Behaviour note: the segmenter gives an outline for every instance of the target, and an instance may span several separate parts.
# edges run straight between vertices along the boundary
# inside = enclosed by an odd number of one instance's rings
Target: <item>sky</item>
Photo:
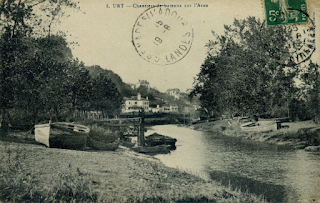
[[[62,23],[58,25],[60,30],[64,31],[67,35],[67,42],[76,42],[79,44],[71,46],[72,50],[73,56],[84,62],[86,66],[98,65],[105,69],[111,70],[120,76],[125,83],[136,83],[140,80],[145,80],[149,81],[150,85],[163,92],[170,88],[178,88],[183,92],[192,87],[194,81],[207,54],[206,44],[210,39],[214,39],[211,31],[215,31],[218,34],[223,34],[223,29],[224,25],[231,25],[235,18],[239,19],[243,19],[249,16],[254,16],[263,20],[264,18],[264,8],[260,0],[243,0],[239,1],[231,0],[201,1],[138,1],[119,1],[97,0],[93,1],[85,0],[79,0],[80,12],[66,10],[70,17],[61,19]],[[175,11],[189,23],[193,30],[194,35],[191,48],[187,55],[181,60],[175,63],[168,65],[155,65],[143,59],[138,53],[132,43],[132,30],[137,18],[148,8],[135,8],[135,5],[157,5],[158,3],[163,4],[176,4],[181,5],[181,8],[170,8],[172,12]],[[207,5],[207,7],[195,7],[195,2],[203,2],[202,5]],[[312,60],[318,60],[314,55]],[[186,8],[185,5],[192,5]]]

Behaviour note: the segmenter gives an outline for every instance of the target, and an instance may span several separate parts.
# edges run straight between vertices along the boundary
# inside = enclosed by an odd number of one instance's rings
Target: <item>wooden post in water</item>
[[[145,142],[144,137],[145,139],[144,134],[144,119],[145,113],[144,115],[144,110],[142,109],[140,113],[140,124],[139,128],[138,141],[138,146],[144,146]]]

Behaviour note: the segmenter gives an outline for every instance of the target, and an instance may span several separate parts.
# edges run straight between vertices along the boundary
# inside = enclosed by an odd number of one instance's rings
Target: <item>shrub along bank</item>
[[[285,145],[290,146],[296,149],[304,149],[310,151],[319,151],[320,135],[320,130],[319,126],[312,121],[304,121],[283,123],[281,124],[282,128],[276,131],[266,132],[262,133],[254,132],[245,132],[240,129],[240,125],[243,124],[234,120],[228,119],[226,120],[222,120],[211,122],[202,123],[196,124],[192,126],[195,130],[203,131],[207,131],[220,133],[228,136],[241,137],[248,139],[276,144],[281,145]]]

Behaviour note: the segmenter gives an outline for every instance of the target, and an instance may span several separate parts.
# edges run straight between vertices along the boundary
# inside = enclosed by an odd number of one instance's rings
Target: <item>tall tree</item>
[[[9,115],[8,110],[12,107],[12,103],[14,96],[15,81],[18,77],[18,75],[23,67],[25,57],[23,57],[27,49],[25,47],[27,39],[33,36],[41,36],[41,30],[49,25],[40,19],[43,16],[47,16],[55,19],[61,12],[60,8],[65,6],[74,7],[77,5],[68,0],[47,0],[49,1],[41,0],[4,0],[0,2],[0,35],[2,43],[1,42],[0,63],[0,104],[2,117],[1,130],[3,135],[7,135]],[[46,33],[50,36],[50,31]],[[29,56],[28,54],[24,56]]]
[[[303,83],[302,85],[303,99],[306,100],[307,105],[308,109],[307,113],[317,122],[315,123],[320,123],[320,82],[319,65],[311,61],[310,61],[308,65],[304,66],[304,69],[300,75],[300,79],[301,79]]]
[[[92,81],[91,104],[92,109],[99,110],[105,113],[109,114],[113,114],[118,110],[120,109],[120,105],[121,103],[122,97],[117,88],[115,84],[103,73],[101,73],[97,78],[93,78]]]
[[[206,45],[208,49],[208,56],[202,66],[195,82],[191,95],[200,95],[201,104],[203,108],[213,115],[218,115],[224,113],[240,113],[253,114],[258,113],[262,114],[270,112],[274,106],[280,106],[281,109],[287,109],[285,105],[287,100],[284,96],[291,92],[287,89],[292,87],[286,83],[291,83],[295,74],[287,74],[285,70],[285,60],[289,58],[289,54],[285,47],[290,37],[290,33],[281,27],[275,28],[265,28],[262,22],[253,17],[249,17],[244,20],[235,20],[232,26],[224,26],[225,30],[224,35],[219,36],[214,33],[215,40],[210,42]],[[284,84],[288,87],[284,89]]]
[[[72,113],[77,109],[78,110],[85,110],[89,109],[92,90],[92,78],[89,74],[89,71],[84,68],[84,64],[78,61],[79,60],[76,60],[72,61],[71,65],[67,71],[68,78],[69,84],[69,90],[70,102],[72,106],[70,109],[71,109]]]

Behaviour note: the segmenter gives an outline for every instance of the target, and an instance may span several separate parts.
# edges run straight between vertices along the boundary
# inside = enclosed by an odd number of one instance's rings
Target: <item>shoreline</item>
[[[167,167],[156,158],[146,155],[136,153],[131,151],[125,147],[121,147],[114,151],[82,151],[52,148],[48,148],[42,145],[36,144],[29,144],[0,141],[0,148],[1,158],[0,167],[1,171],[0,180],[0,201],[7,202],[41,202],[64,201],[69,202],[73,201],[78,202],[264,202],[264,198],[248,193],[244,193],[239,190],[232,190],[223,186],[213,181],[207,181],[196,176],[174,168]]]
[[[320,148],[319,146],[320,140],[320,130],[319,126],[312,121],[306,121],[294,122],[282,123],[283,128],[276,131],[266,132],[261,133],[257,132],[246,132],[241,130],[240,127],[241,123],[231,119],[225,119],[211,122],[207,122],[196,124],[189,126],[195,130],[208,132],[219,133],[227,136],[236,137],[240,137],[244,139],[250,139],[259,142],[266,142],[266,143],[279,145],[291,147],[295,150],[299,149],[303,149],[306,151],[319,152]]]

